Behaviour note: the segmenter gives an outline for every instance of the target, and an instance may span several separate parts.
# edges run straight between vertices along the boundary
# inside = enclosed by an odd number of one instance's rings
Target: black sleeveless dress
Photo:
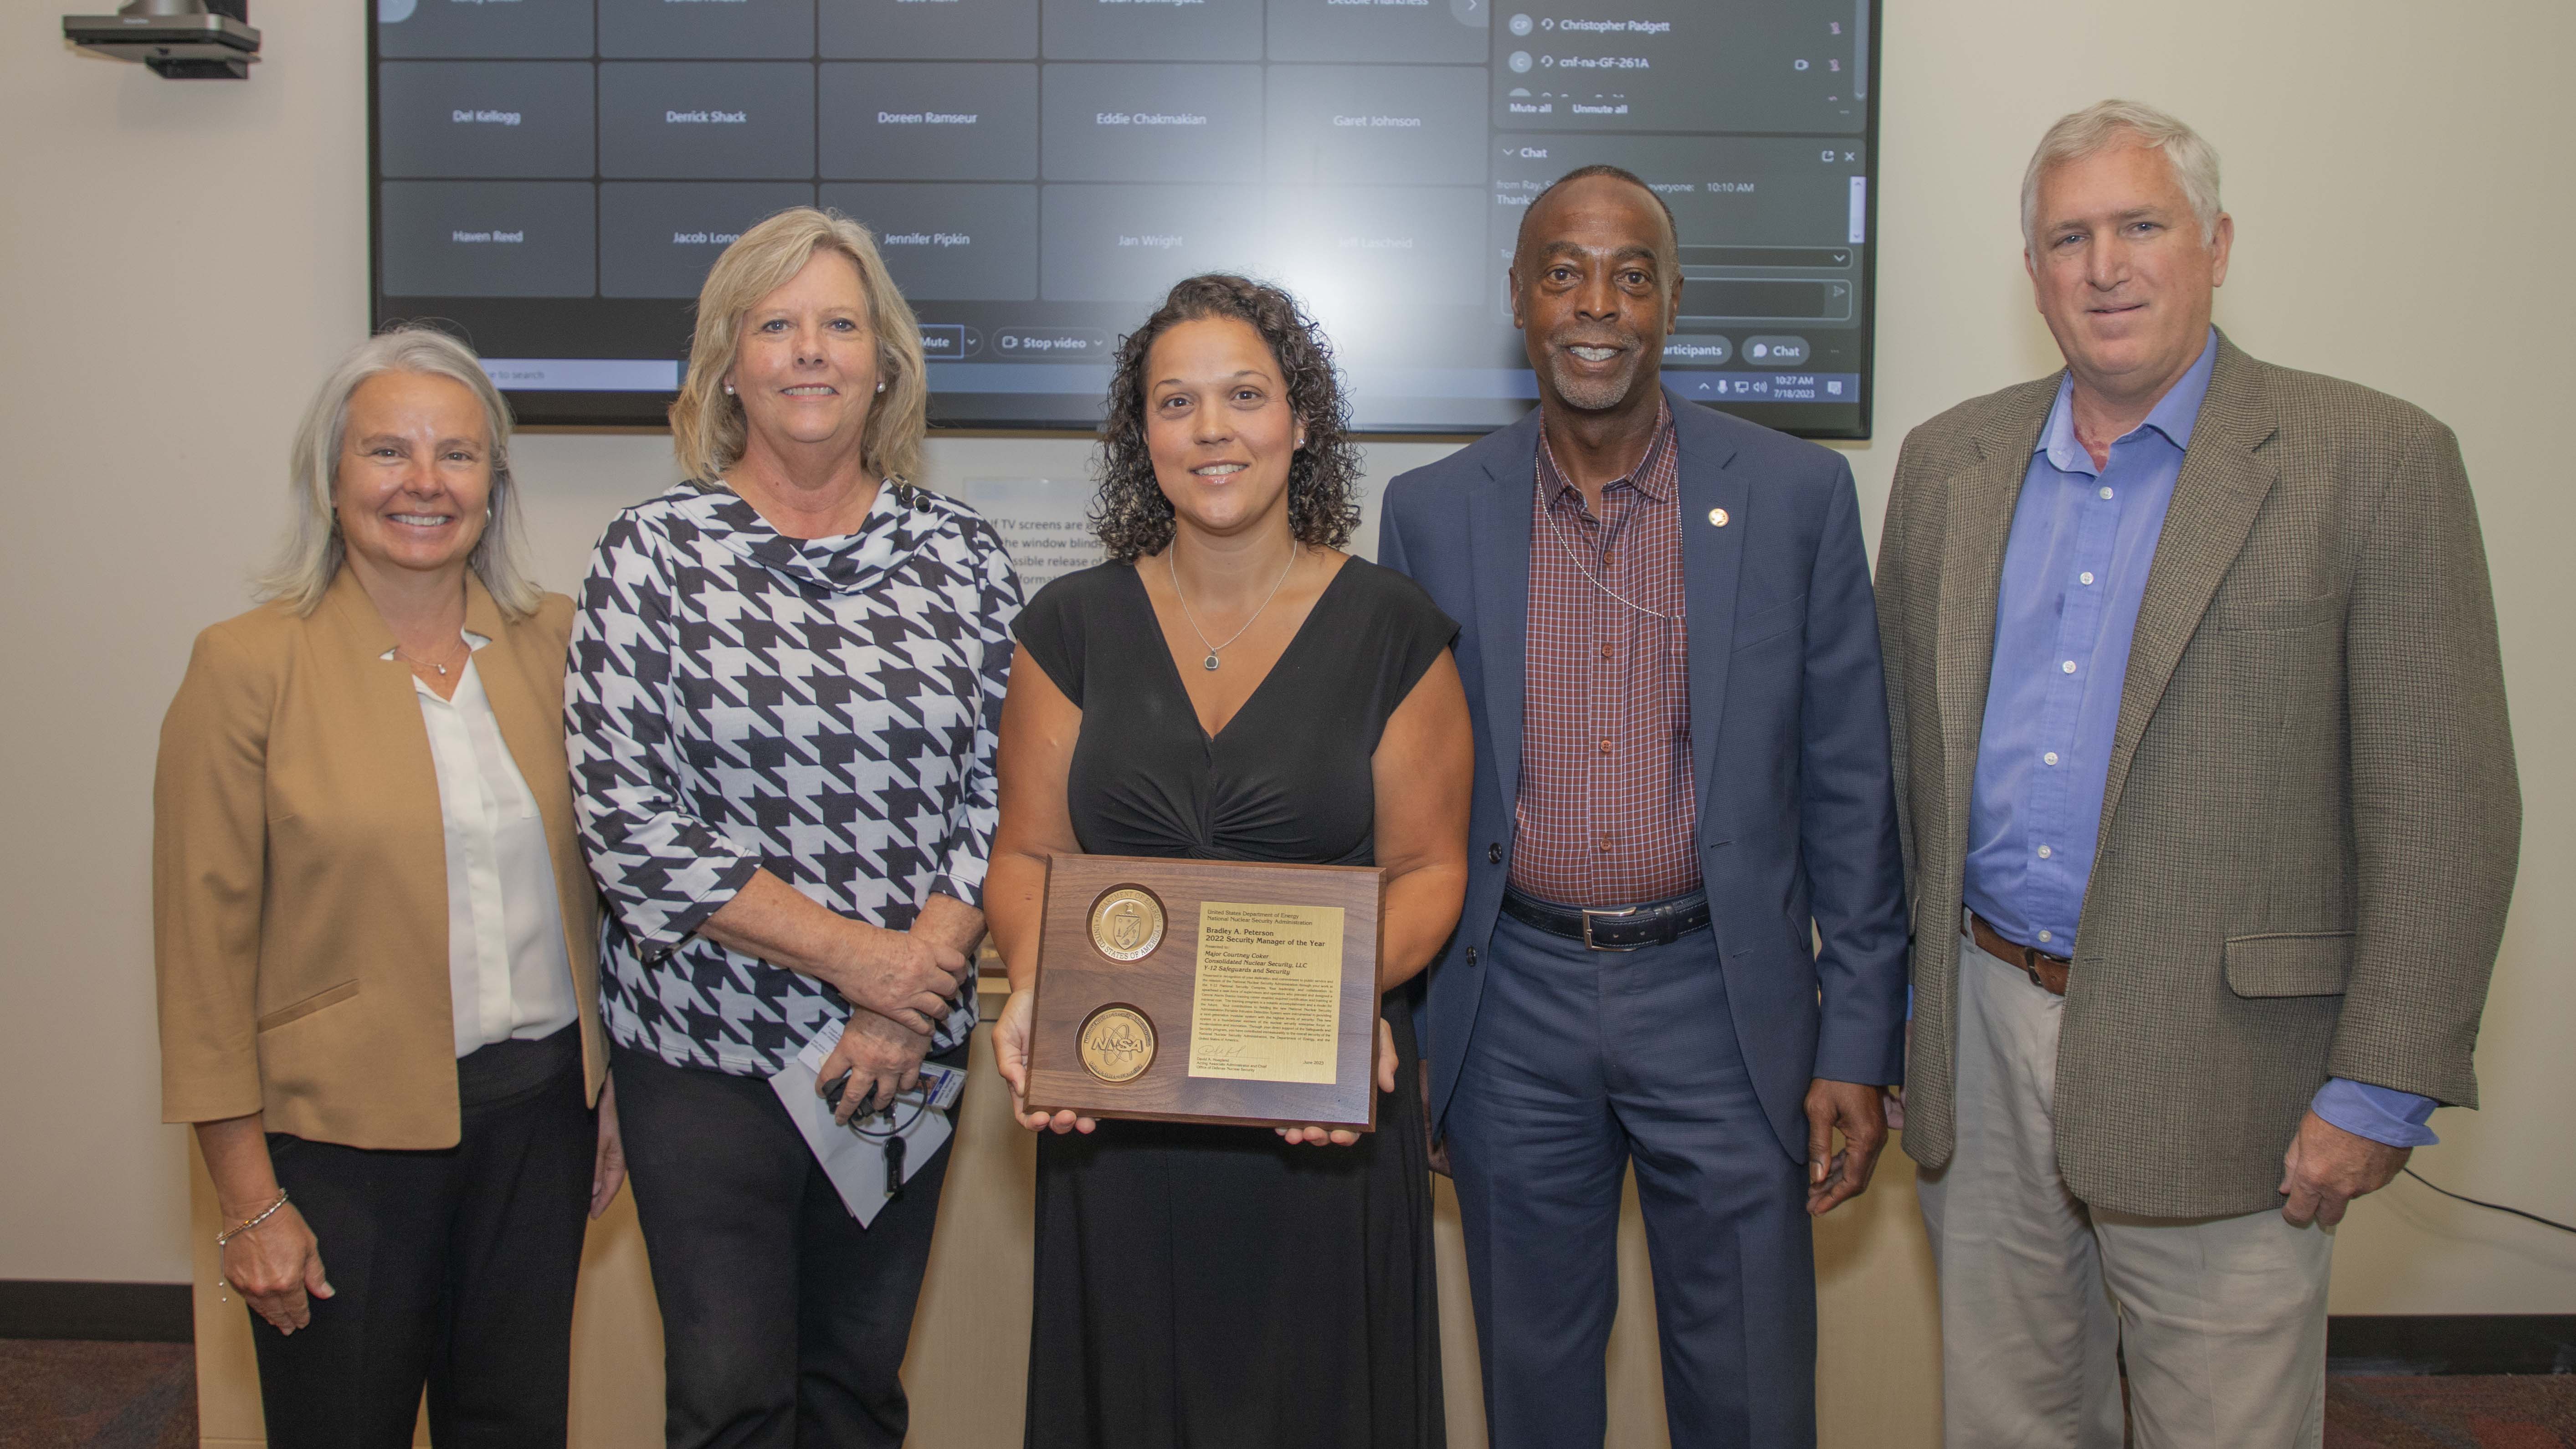
[[[1378,1130],[1351,1147],[1289,1146],[1268,1129],[1103,1120],[1095,1133],[1038,1136],[1034,1308],[1025,1441],[1032,1449],[1435,1449],[1445,1445],[1429,1181],[1411,1015],[1393,999],[1384,1012],[1397,1044],[1397,1089],[1379,1101]],[[1357,865],[1374,863],[1371,758],[1388,718],[1455,636],[1458,628],[1407,578],[1353,557],[1330,581],[1273,670],[1216,737],[1202,730],[1134,566],[1111,563],[1054,580],[1027,605],[1014,629],[1031,657],[1084,713],[1067,787],[1075,833],[1086,853]]]

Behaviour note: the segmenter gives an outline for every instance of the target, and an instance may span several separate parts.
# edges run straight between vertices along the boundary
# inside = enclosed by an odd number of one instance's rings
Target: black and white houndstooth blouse
[[[611,1038],[672,1063],[752,1076],[774,1073],[826,1022],[850,1010],[829,986],[694,934],[761,866],[832,910],[889,929],[906,929],[934,891],[978,906],[997,812],[994,757],[1020,592],[996,532],[968,507],[937,495],[884,487],[858,533],[815,541],[783,537],[729,489],[686,484],[617,515],[597,546],[572,637],[567,688],[567,738],[583,842],[609,908],[602,916],[602,1002]],[[934,1053],[961,1043],[976,1023],[971,989],[934,1039]]]

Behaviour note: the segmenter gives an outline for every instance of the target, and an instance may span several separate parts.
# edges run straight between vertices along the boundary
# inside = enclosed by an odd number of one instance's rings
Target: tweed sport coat
[[[2472,1051],[2516,869],[2521,814],[2488,574],[2473,501],[2454,435],[2418,408],[2349,383],[2259,363],[2222,338],[2137,616],[2059,1046],[2053,1101],[2058,1165],[2074,1193],[2097,1208],[2163,1217],[2229,1216],[2276,1206],[2283,1156],[2315,1091],[2332,1075],[2475,1106]],[[1947,1164],[1955,1142],[1953,1060],[1969,800],[1991,667],[2002,559],[2019,491],[2060,382],[2053,376],[1963,403],[1908,435],[1892,486],[1876,574],[1904,851],[1912,907],[1915,1002],[1904,1147],[1927,1170]]]

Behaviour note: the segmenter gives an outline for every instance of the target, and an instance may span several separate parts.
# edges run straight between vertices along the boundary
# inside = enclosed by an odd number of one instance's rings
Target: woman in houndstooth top
[[[709,273],[674,432],[687,483],[618,515],[598,546],[573,637],[567,732],[585,843],[609,908],[602,932],[603,988],[625,1147],[665,1327],[669,1444],[900,1444],[908,1421],[900,1370],[948,1156],[936,1153],[864,1227],[846,1210],[768,1082],[827,1022],[846,1024],[819,1081],[848,1076],[840,1117],[911,1086],[924,1059],[960,1066],[976,1014],[969,961],[983,930],[982,882],[997,809],[992,761],[1019,589],[995,532],[969,509],[912,487],[927,397],[917,327],[864,228],[837,215],[797,208],[744,232]]]

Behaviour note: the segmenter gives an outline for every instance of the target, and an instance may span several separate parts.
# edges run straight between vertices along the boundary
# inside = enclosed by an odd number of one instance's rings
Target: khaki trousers
[[[1956,1075],[1957,1149],[1945,1170],[1920,1176],[1919,1194],[1939,1276],[1944,1378],[1944,1437],[1950,1449],[2119,1449],[2124,1442],[2120,1371],[2124,1355],[2134,1442],[2141,1449],[2314,1449],[2322,1443],[2327,1293],[2332,1237],[2320,1227],[2292,1228],[2275,1209],[2217,1219],[2149,1219],[2090,1209],[2069,1192],[2057,1168],[2051,1107],[2063,1001],[1962,937]]]

